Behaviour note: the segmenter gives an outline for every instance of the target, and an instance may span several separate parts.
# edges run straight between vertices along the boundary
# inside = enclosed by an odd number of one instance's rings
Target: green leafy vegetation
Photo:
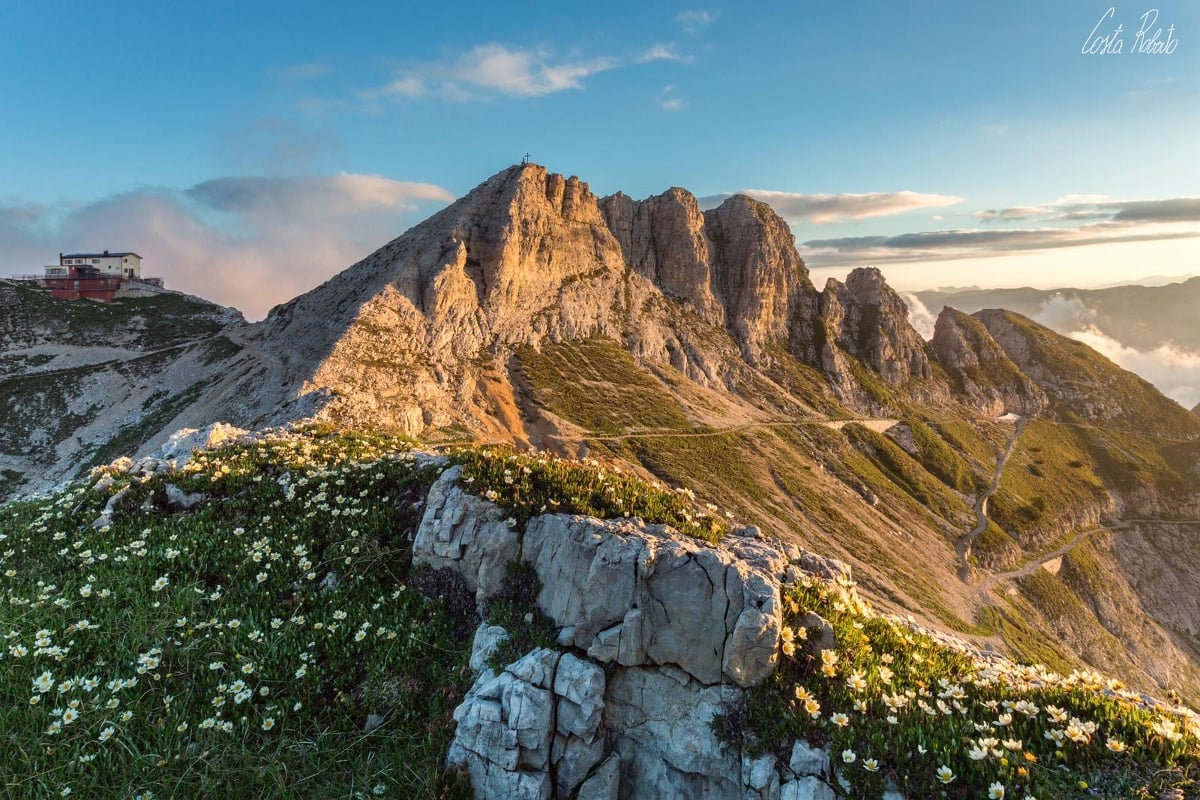
[[[204,354],[202,364],[209,365],[223,361],[240,352],[242,347],[223,335],[217,335],[203,342],[201,346]]]
[[[553,621],[538,607],[537,598],[542,586],[534,568],[523,562],[515,561],[508,564],[506,574],[498,593],[489,600],[485,616],[488,623],[504,628],[509,635],[499,645],[489,661],[489,665],[497,672],[538,647],[551,648],[556,647],[557,629]]]
[[[1084,343],[1067,338],[1018,314],[1004,311],[1005,320],[1016,328],[1024,338],[1029,360],[1049,375],[1070,377],[1071,401],[1055,400],[1055,409],[1064,419],[1103,425],[1112,428],[1151,434],[1192,438],[1200,434],[1200,421],[1177,403],[1165,397],[1147,381],[1118,367]]]
[[[766,352],[770,359],[764,370],[777,384],[793,396],[800,399],[815,411],[838,418],[852,416],[837,400],[830,389],[828,380],[822,371],[798,358],[788,350],[786,342],[777,341],[766,344]],[[767,392],[755,386],[753,394],[766,397]]]
[[[17,344],[32,343],[30,336],[39,336],[64,343],[94,344],[111,342],[128,337],[128,344],[148,350],[180,345],[215,335],[231,321],[222,308],[197,298],[171,292],[148,297],[126,298],[107,304],[84,300],[72,301],[56,299],[36,284],[4,281],[4,287],[13,291],[13,300],[7,305],[5,319],[0,320],[0,339]]]
[[[717,734],[754,752],[774,751],[785,755],[796,738],[828,748],[853,797],[880,798],[890,783],[911,798],[1151,798],[1194,795],[1200,788],[1200,718],[1189,709],[1161,704],[1125,689],[1121,683],[1086,671],[1063,676],[1040,666],[1023,666],[947,646],[891,618],[876,615],[848,581],[829,583],[810,577],[784,598],[785,626],[780,667],[765,683],[748,691],[746,703],[713,720]]]
[[[1063,521],[1078,518],[1082,512],[1108,503],[1108,493],[1103,480],[1088,466],[1070,466],[1074,463],[1087,465],[1094,463],[1080,437],[1084,434],[1078,429],[1041,419],[1033,419],[1028,422],[1002,474],[998,491],[991,497],[988,515],[1025,547],[1037,544],[1053,536]]]
[[[697,508],[694,494],[687,490],[670,490],[663,486],[651,484],[614,466],[603,467],[597,462],[579,462],[546,455],[519,455],[492,449],[463,449],[451,454],[463,467],[463,484],[512,513],[514,524],[522,524],[539,513],[573,513],[605,518],[638,517],[648,522],[669,524],[682,532],[713,542],[729,532],[728,522],[714,515],[715,507],[704,511]]]
[[[598,337],[579,341],[543,344],[540,350],[527,346],[516,349],[517,358],[539,404],[561,417],[593,432],[615,434],[638,428],[688,428],[691,424],[678,400],[618,342]]]
[[[971,419],[950,409],[942,409],[937,416],[927,415],[920,416],[945,442],[964,457],[980,466],[986,474],[995,464],[998,453],[1005,447],[1006,433],[1002,425],[984,423],[976,419]]]
[[[843,429],[847,439],[866,456],[892,482],[923,507],[948,520],[954,520],[963,516],[967,510],[964,501],[928,472],[911,456],[889,438],[858,424],[849,424]],[[871,480],[868,485],[883,486],[887,484]]]
[[[100,367],[94,366],[81,366],[72,368],[27,374],[0,379],[0,450],[12,453],[19,452],[33,444],[58,443],[87,420],[86,413],[71,409],[67,401],[68,396],[82,396],[85,381]],[[34,431],[40,431],[40,435],[35,438]]]
[[[31,355],[6,355],[0,356],[0,376],[6,376],[22,373],[45,365],[54,360],[54,356],[42,353]]]
[[[976,563],[985,569],[993,570],[1009,567],[1017,563],[1022,555],[1021,547],[992,520],[988,518],[987,525],[971,544],[971,556]]]
[[[762,514],[782,511],[761,479],[764,450],[771,438],[771,433],[761,430],[714,432],[681,437],[655,436],[632,438],[626,441],[623,455],[630,460],[640,464],[662,480],[702,487],[706,495],[724,503],[736,500],[740,513]]]
[[[850,372],[856,382],[864,391],[880,412],[889,413],[897,407],[897,402],[895,394],[885,383],[880,376],[857,359],[850,358],[846,362]]]
[[[927,471],[938,478],[949,487],[963,494],[975,494],[986,489],[986,481],[971,469],[967,462],[934,430],[920,420],[911,418],[906,420],[911,431],[917,452],[915,457]]]
[[[0,726],[5,738],[3,793],[7,797],[214,797],[464,796],[461,781],[442,766],[452,726],[449,715],[467,688],[469,636],[447,611],[449,598],[429,599],[413,588],[409,536],[434,473],[408,455],[404,441],[394,437],[338,435],[315,429],[198,453],[182,472],[133,477],[123,461],[93,474],[97,489],[84,484],[49,499],[0,507],[0,699]],[[166,482],[207,497],[193,512],[177,513],[166,503]],[[92,526],[111,495],[124,492],[108,525]]]

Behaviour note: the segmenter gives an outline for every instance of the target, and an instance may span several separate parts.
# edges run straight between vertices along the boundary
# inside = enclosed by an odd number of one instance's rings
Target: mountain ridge
[[[1148,351],[1167,344],[1188,352],[1200,352],[1200,334],[1197,330],[1195,309],[1200,299],[1200,275],[1155,286],[1131,284],[1091,289],[1065,287],[1054,289],[1015,288],[1011,289],[979,289],[919,290],[911,293],[930,310],[951,304],[971,313],[984,308],[1001,307],[1035,319],[1045,314],[1063,333],[1089,326],[1133,349]]]
[[[579,179],[552,174],[537,165],[517,165],[500,172],[437,214],[254,325],[231,324],[192,343],[189,357],[167,363],[160,375],[128,379],[142,388],[87,409],[122,421],[122,447],[145,452],[176,428],[227,421],[249,429],[307,419],[342,427],[402,431],[433,445],[483,440],[594,458],[698,492],[773,536],[846,561],[880,604],[1056,667],[1083,664],[1128,675],[1132,685],[1172,689],[1200,698],[1200,610],[1169,602],[1200,568],[1179,545],[1199,519],[1200,419],[1088,348],[1010,312],[942,312],[931,343],[913,329],[903,300],[872,267],[816,289],[786,224],[765,204],[740,196],[702,213],[693,195],[678,187],[639,202],[620,194],[600,199]],[[53,485],[101,453],[67,426],[51,435],[54,457],[22,475],[26,486]],[[956,543],[979,525],[966,554],[968,581],[959,580]],[[157,416],[142,406],[160,384],[174,398]],[[5,456],[13,472],[33,462],[16,452]]]

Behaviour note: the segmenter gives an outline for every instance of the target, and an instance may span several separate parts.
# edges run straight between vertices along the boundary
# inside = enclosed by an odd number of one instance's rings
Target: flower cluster
[[[12,700],[0,713],[6,740],[5,774],[19,777],[31,796],[240,796],[253,786],[255,796],[346,795],[353,786],[377,787],[379,795],[438,795],[451,710],[465,689],[466,642],[441,603],[406,587],[412,566],[407,534],[433,474],[395,437],[334,435],[294,430],[195,454],[183,470],[140,475],[127,459],[94,472],[90,481],[51,498],[8,504],[0,512],[0,692]],[[206,495],[203,504],[188,513],[177,513],[167,497],[167,484]],[[367,733],[363,724],[372,714],[385,721]],[[92,525],[115,495],[104,525]]]
[[[637,517],[647,521],[665,523],[684,533],[715,542],[728,532],[729,524],[716,513],[716,507],[709,504],[699,508],[693,491],[683,488],[672,490],[660,484],[631,475],[615,465],[605,466],[594,460],[579,461],[559,458],[548,454],[518,455],[499,450],[458,450],[451,456],[463,465],[463,481],[471,490],[509,510],[513,515],[513,524],[519,524],[540,513],[576,513],[611,519]]]
[[[796,737],[827,745],[840,758],[842,771],[856,797],[880,797],[890,781],[910,797],[987,798],[1042,798],[1083,797],[1120,775],[1113,797],[1137,790],[1156,792],[1188,782],[1200,764],[1200,716],[1186,707],[1167,704],[1127,690],[1120,682],[1084,670],[1063,677],[1039,666],[1019,665],[993,655],[975,652],[963,643],[935,639],[902,620],[876,614],[847,579],[829,582],[809,577],[785,597],[785,628],[781,636],[780,667],[771,681],[750,693],[746,745],[781,748]]]

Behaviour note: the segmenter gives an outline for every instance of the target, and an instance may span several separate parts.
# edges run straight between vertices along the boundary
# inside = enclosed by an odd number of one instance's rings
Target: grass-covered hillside
[[[431,472],[406,456],[402,443],[388,439],[288,436],[199,454],[179,474],[130,475],[122,462],[93,474],[91,481],[50,499],[10,504],[0,514],[2,573],[0,697],[4,744],[3,797],[169,797],[255,796],[260,797],[437,796],[446,779],[441,768],[450,712],[466,688],[465,655],[471,624],[411,587],[407,537]],[[173,510],[166,497],[166,485],[205,498],[191,512]],[[111,517],[100,514],[116,495]]]
[[[402,438],[308,430],[268,435],[196,454],[183,470],[143,471],[121,459],[60,495],[0,507],[0,729],[4,750],[0,797],[456,797],[470,794],[461,777],[442,766],[454,725],[450,716],[472,679],[465,665],[476,618],[473,597],[448,574],[412,569],[410,539],[429,485],[446,460],[412,453]],[[1070,797],[1159,797],[1161,788],[1196,796],[1196,718],[1179,709],[1148,706],[1113,682],[1084,673],[1061,679],[1043,669],[984,664],[869,610],[849,587],[811,581],[795,589],[786,602],[788,631],[778,675],[752,692],[734,727],[749,751],[783,746],[797,735],[831,747],[857,797],[873,797],[890,779],[915,797]],[[544,510],[640,517],[713,539],[724,534],[726,523],[685,494],[641,481],[609,465],[473,450],[456,453],[467,485],[510,511],[513,526]],[[821,627],[810,611],[832,622],[835,638],[817,649]],[[524,611],[507,600],[495,618],[518,624]]]
[[[126,298],[107,304],[91,301],[71,301],[56,299],[38,285],[29,282],[0,280],[0,306],[6,311],[0,318],[0,351],[46,344],[74,345],[83,347],[120,346],[146,350],[159,349],[194,341],[214,335],[231,323],[244,322],[237,312],[193,297],[172,292],[148,297]],[[0,374],[9,371],[10,363],[0,359]]]
[[[465,663],[476,619],[473,598],[445,574],[412,571],[410,539],[426,493],[439,468],[427,457],[412,456],[404,440],[388,436],[344,436],[309,429],[197,453],[183,470],[131,475],[128,458],[93,472],[89,480],[50,498],[9,504],[0,509],[0,732],[4,751],[0,797],[172,797],[445,797],[463,792],[461,781],[442,766],[453,727],[450,716],[471,681]],[[611,516],[635,514],[708,537],[720,536],[724,526],[681,494],[648,485],[611,470],[550,459],[467,452],[458,455],[469,482],[513,512],[513,525],[546,507]],[[169,498],[179,492],[197,505],[186,511]]]
[[[1200,718],[1189,708],[1162,703],[1128,690],[1119,680],[1080,670],[1064,676],[1039,665],[1021,665],[944,643],[904,622],[874,613],[849,581],[827,582],[809,577],[785,597],[784,651],[776,673],[713,725],[719,735],[753,753],[772,750],[786,754],[791,741],[798,738],[827,748],[846,782],[850,798],[878,798],[892,785],[911,798],[1036,798],[1042,800],[1100,797],[1113,799],[1200,797]]]
[[[1063,421],[1100,425],[1117,430],[1129,430],[1171,437],[1194,438],[1199,430],[1195,418],[1177,403],[1165,397],[1147,381],[1119,367],[1083,342],[1065,337],[1017,313],[994,309],[981,312],[977,315],[1020,367],[1046,391],[1052,400],[1051,410]]]
[[[223,375],[227,362],[243,348],[226,334],[245,324],[239,312],[177,293],[122,299],[111,304],[57,299],[33,283],[0,280],[0,499],[56,485],[61,479],[79,477],[91,467],[136,450],[165,429]]]

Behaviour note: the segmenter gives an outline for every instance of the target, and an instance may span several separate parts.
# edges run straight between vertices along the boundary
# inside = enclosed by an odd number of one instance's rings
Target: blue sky
[[[240,307],[251,317],[315,285],[526,153],[555,171],[578,175],[602,195],[619,190],[640,198],[680,184],[711,203],[732,192],[754,189],[788,219],[817,281],[859,264],[876,264],[901,289],[951,285],[1094,285],[1200,273],[1200,6],[1189,0],[1130,3],[806,2],[739,4],[456,4],[269,2],[110,2],[7,3],[0,11],[0,91],[7,113],[0,129],[0,274],[34,271],[64,249],[136,249],[171,285]],[[1158,28],[1171,53],[1137,53]],[[1119,40],[1122,53],[1081,53]]]

